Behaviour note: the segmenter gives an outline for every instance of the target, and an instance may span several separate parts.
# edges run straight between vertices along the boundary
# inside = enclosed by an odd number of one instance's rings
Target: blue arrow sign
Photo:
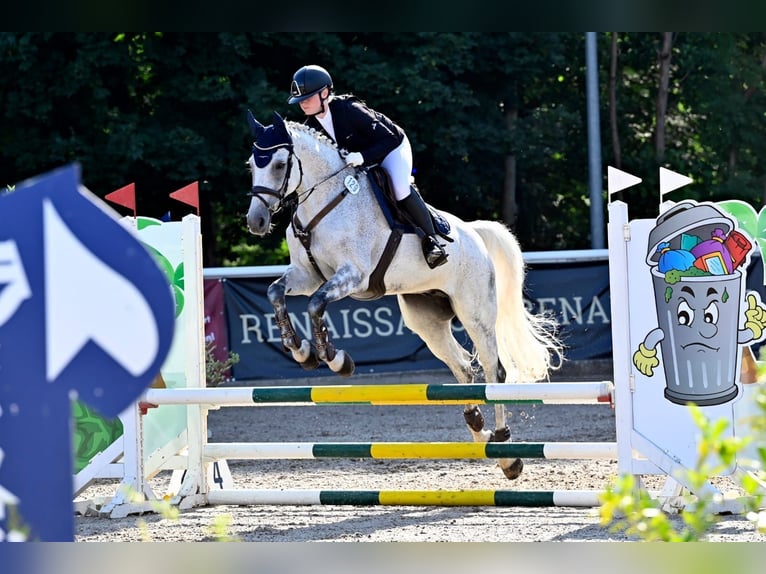
[[[115,417],[139,397],[160,370],[172,342],[174,323],[173,294],[159,266],[135,237],[117,221],[118,215],[79,184],[79,168],[74,164],[17,185],[12,193],[0,197],[0,540],[22,533],[27,540],[70,541],[74,539],[72,492],[71,400],[76,397],[108,417]]]

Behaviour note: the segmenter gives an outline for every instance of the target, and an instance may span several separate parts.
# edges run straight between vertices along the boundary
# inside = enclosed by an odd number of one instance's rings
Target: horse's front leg
[[[351,376],[356,368],[353,359],[343,350],[337,350],[330,336],[324,316],[328,304],[341,299],[357,291],[361,282],[361,275],[348,268],[342,268],[311,296],[308,307],[308,312],[311,320],[316,351],[318,359],[326,362],[330,369],[341,376]]]
[[[310,341],[298,337],[288,313],[285,299],[287,278],[287,273],[270,285],[267,291],[268,298],[273,307],[275,314],[275,320],[279,329],[283,349],[292,354],[294,360],[305,370],[313,370],[318,366],[319,362],[312,348]]]

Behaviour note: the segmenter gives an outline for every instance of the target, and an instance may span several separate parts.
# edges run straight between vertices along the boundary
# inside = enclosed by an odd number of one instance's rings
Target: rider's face
[[[304,114],[309,115],[319,114],[322,110],[322,105],[321,101],[320,94],[326,96],[326,89],[324,89],[319,92],[306,99],[302,100],[299,104]]]

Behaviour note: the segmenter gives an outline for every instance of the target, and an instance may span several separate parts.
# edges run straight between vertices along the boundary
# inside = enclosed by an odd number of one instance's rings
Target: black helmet
[[[297,103],[312,96],[327,86],[332,91],[333,85],[331,76],[323,67],[316,65],[309,65],[300,68],[293,76],[290,91],[291,96],[288,100],[289,104]]]

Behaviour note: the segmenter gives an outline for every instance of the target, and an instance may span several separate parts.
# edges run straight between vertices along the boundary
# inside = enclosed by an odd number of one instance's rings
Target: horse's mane
[[[322,132],[312,127],[302,123],[291,121],[287,121],[286,123],[292,132],[300,132],[314,139],[320,143],[329,147],[329,148],[337,153],[340,149],[334,141]]]

